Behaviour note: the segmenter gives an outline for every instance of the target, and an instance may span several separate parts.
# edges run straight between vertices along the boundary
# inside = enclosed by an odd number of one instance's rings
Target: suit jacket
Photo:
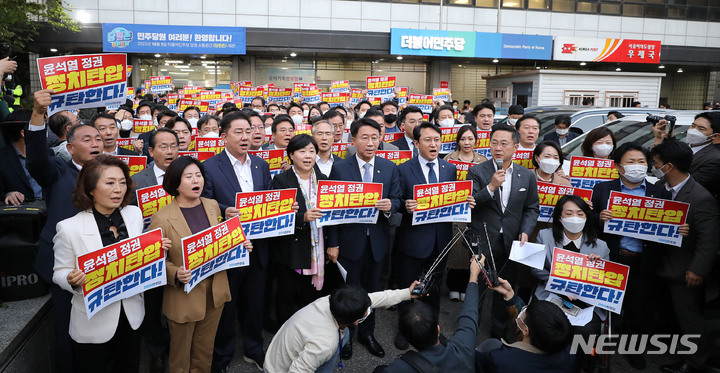
[[[152,160],[152,158],[149,153],[149,141],[150,135],[153,132],[147,132],[139,134],[138,138],[136,139],[143,140],[143,150],[141,155],[142,155],[148,158],[148,161]]]
[[[50,156],[47,150],[46,139],[47,125],[44,130],[32,131],[25,127],[26,156],[26,166],[31,175],[44,190],[48,214],[45,224],[40,234],[38,252],[35,258],[34,267],[40,277],[48,283],[52,282],[54,257],[53,246],[53,237],[55,236],[57,223],[71,217],[79,212],[72,204],[71,194],[76,185],[76,181],[79,171],[71,161],[67,162],[56,156]]]
[[[207,160],[203,163],[205,171],[205,186],[202,195],[203,197],[216,200],[220,208],[222,217],[225,217],[225,210],[229,207],[235,207],[236,201],[236,194],[242,191],[233,167],[227,154],[223,151]],[[256,156],[247,154],[251,161],[251,171],[253,182],[253,187],[255,191],[272,190],[272,180],[270,176],[269,167],[268,163],[262,159]],[[250,255],[250,262],[252,266],[257,261],[263,268],[268,264],[269,258],[267,243],[263,240],[255,240],[254,247]]]
[[[412,226],[412,213],[408,213],[405,207],[405,201],[414,198],[413,189],[414,185],[427,184],[419,159],[415,157],[398,166],[402,196],[400,210],[403,214],[402,221],[397,233],[396,245],[397,249],[409,256],[417,258],[428,258],[436,247],[441,250],[445,247],[452,237],[452,223],[437,223]],[[436,170],[439,182],[456,181],[457,171],[455,166],[437,157],[438,166]]]
[[[489,237],[498,237],[502,227],[504,249],[509,252],[513,240],[517,240],[521,233],[531,234],[537,222],[539,215],[539,201],[535,173],[517,164],[513,165],[511,190],[505,212],[502,211],[500,189],[495,190],[494,195],[491,196],[487,189],[495,170],[493,161],[488,161],[470,167],[467,176],[467,180],[473,180],[473,195],[477,204],[472,213],[472,221],[469,226],[476,231],[484,232],[481,224],[486,222]]]
[[[610,250],[610,259],[613,261],[618,261],[620,240],[624,236],[603,233],[604,227],[604,223],[599,221],[599,213],[607,208],[609,197],[612,191],[621,192],[621,180],[618,179],[610,181],[603,182],[596,184],[593,188],[592,200],[593,206],[593,220],[598,224],[599,238],[606,242]],[[646,189],[645,196],[654,198],[671,199],[671,193],[664,188],[646,182]],[[656,249],[658,245],[652,242],[643,241],[643,252],[651,252]]]
[[[398,148],[398,150],[411,150],[409,147],[405,138],[405,136],[402,137],[390,143]]]
[[[374,261],[382,261],[389,251],[390,235],[390,225],[384,213],[379,211],[377,224],[344,224],[328,227],[328,247],[340,246],[339,256],[348,260],[355,262],[360,260],[366,243],[367,229],[370,228],[370,240]],[[395,213],[399,210],[401,203],[401,191],[399,175],[396,165],[392,162],[376,156],[374,161],[373,182],[383,184],[382,199],[390,199],[392,204],[390,214]],[[331,180],[353,181],[362,182],[362,176],[360,172],[356,155],[345,159],[334,165],[330,176]]]
[[[138,156],[141,155],[137,153],[137,152],[126,149],[118,146],[117,151],[118,155],[125,156]]]
[[[123,309],[131,327],[136,330],[141,326],[145,313],[143,297],[142,293],[108,305],[88,320],[84,304],[82,287],[72,287],[67,280],[68,274],[77,268],[75,259],[80,255],[86,254],[104,247],[96,221],[91,209],[78,213],[74,216],[57,223],[57,233],[53,240],[55,247],[53,281],[62,288],[72,293],[69,334],[77,343],[104,343],[110,340],[116,332],[120,316],[121,309]],[[142,233],[143,225],[142,212],[136,206],[127,206],[121,209],[121,214],[130,238],[138,236]]]
[[[25,201],[31,201],[35,199],[35,195],[28,178],[19,159],[14,146],[10,143],[5,147],[0,150],[0,159],[3,165],[0,169],[0,173],[2,174],[2,187],[0,190],[4,191],[2,197],[4,200],[5,194],[14,191],[22,193],[25,197]]]
[[[331,154],[331,155],[333,159],[333,165],[331,168],[331,173],[337,163],[338,162],[342,160],[342,158],[341,158],[335,154]],[[314,169],[317,174],[318,173],[322,173],[319,167],[316,162]],[[331,175],[324,175],[328,177]],[[346,157],[347,158],[348,158],[347,154]]]
[[[189,293],[185,293],[183,284],[176,280],[177,269],[183,264],[181,239],[193,235],[176,200],[174,200],[152,216],[149,231],[161,227],[164,236],[172,241],[172,248],[168,251],[166,260],[167,284],[164,289],[163,302],[163,313],[171,320],[178,323],[196,322],[204,319],[207,306],[208,295],[211,295],[214,308],[220,307],[231,298],[226,271],[221,271],[201,281]],[[213,200],[201,198],[201,202],[207,215],[210,226],[217,225],[222,220],[218,204]]]
[[[273,244],[273,257],[275,261],[293,269],[303,269],[310,268],[311,264],[311,230],[310,223],[304,222],[304,215],[307,210],[306,201],[303,195],[293,169],[290,169],[274,177],[272,181],[273,185],[273,189],[287,189],[292,188],[296,189],[296,201],[299,206],[295,219],[295,233],[292,235],[288,235],[275,238]],[[321,173],[316,173],[317,180],[327,180],[327,178]],[[323,233],[327,236],[327,230],[323,228]],[[329,242],[326,236],[325,243]]]
[[[543,141],[551,141],[560,144],[559,137],[555,131],[554,130],[549,132],[544,136]],[[581,136],[577,133],[572,131],[568,131],[568,134],[565,136],[566,140],[566,144],[574,139],[579,136]]]
[[[693,157],[689,172],[695,181],[701,185],[706,189],[716,198],[720,198],[720,151],[713,144],[709,144],[693,155]]]
[[[264,150],[269,150],[278,149],[275,145],[274,143],[266,143],[262,145],[261,149]]]
[[[131,178],[135,183],[135,188],[131,192],[131,200],[130,204],[137,206],[138,204],[136,190],[149,187],[158,185],[153,166],[148,166],[143,170],[132,176]]]
[[[718,229],[720,225],[720,207],[717,200],[691,175],[686,183],[678,192],[674,200],[691,204],[686,221],[690,228],[689,236],[683,238],[681,247],[665,245],[659,245],[659,251],[660,255],[657,270],[658,274],[664,278],[684,282],[686,270],[689,270],[707,279],[717,258],[720,247],[720,233]],[[665,188],[660,180],[657,186]]]
[[[378,146],[378,150],[391,151],[396,150],[400,150],[399,148],[391,143],[389,143],[381,141]],[[357,152],[355,145],[349,145],[347,149],[346,155],[346,159],[350,157],[355,155]]]

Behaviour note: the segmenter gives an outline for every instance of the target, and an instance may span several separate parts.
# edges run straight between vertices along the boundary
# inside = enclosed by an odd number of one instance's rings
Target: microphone
[[[503,168],[503,160],[499,158],[494,158],[493,160],[498,170],[502,170]],[[501,195],[503,190],[502,188],[502,184],[498,189],[500,193]]]

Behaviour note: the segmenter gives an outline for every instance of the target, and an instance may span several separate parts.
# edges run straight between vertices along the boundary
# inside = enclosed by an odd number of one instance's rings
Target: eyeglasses
[[[370,142],[375,143],[379,143],[380,139],[378,136],[374,136],[372,137],[362,137],[357,139],[357,142],[362,143],[366,143]]]
[[[503,148],[505,148],[511,146],[511,143],[509,142],[500,142],[492,141],[490,145],[491,148],[495,148],[499,146]]]
[[[515,320],[516,324],[518,328],[524,331],[529,329],[522,318],[522,316],[525,312],[527,308],[527,306],[523,306],[523,307],[518,315]],[[520,325],[522,322],[522,326]]]
[[[178,149],[178,146],[176,145],[169,145],[171,146],[165,145],[164,144],[162,145],[157,146],[157,149],[164,152],[170,149],[173,151]]]
[[[372,308],[370,307],[368,307],[367,311],[365,316],[357,320],[357,322],[358,324],[363,322],[369,317],[372,312]]]
[[[264,131],[265,127],[264,125],[254,125],[253,127],[252,125],[252,130],[255,131]]]

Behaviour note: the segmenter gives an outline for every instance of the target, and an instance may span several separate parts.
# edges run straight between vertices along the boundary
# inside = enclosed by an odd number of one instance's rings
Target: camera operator
[[[712,143],[716,142],[720,143],[720,112],[704,112],[695,116],[690,128],[684,141],[692,148],[693,156],[689,171],[695,180],[710,192],[716,199],[720,198],[720,155],[720,149]],[[663,119],[654,124],[652,128],[655,138],[653,143],[653,147],[661,143],[665,138],[674,137],[674,133],[668,133],[667,120]]]

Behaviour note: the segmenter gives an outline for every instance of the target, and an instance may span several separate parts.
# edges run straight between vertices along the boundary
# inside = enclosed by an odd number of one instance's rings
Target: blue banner
[[[246,27],[179,26],[163,25],[123,24],[103,23],[103,52],[168,53],[185,53],[246,54]]]
[[[489,58],[549,60],[552,56],[553,36],[539,35],[509,34],[454,31],[404,29],[392,28],[391,33],[391,54],[402,55],[412,55],[450,57],[466,57]]]

